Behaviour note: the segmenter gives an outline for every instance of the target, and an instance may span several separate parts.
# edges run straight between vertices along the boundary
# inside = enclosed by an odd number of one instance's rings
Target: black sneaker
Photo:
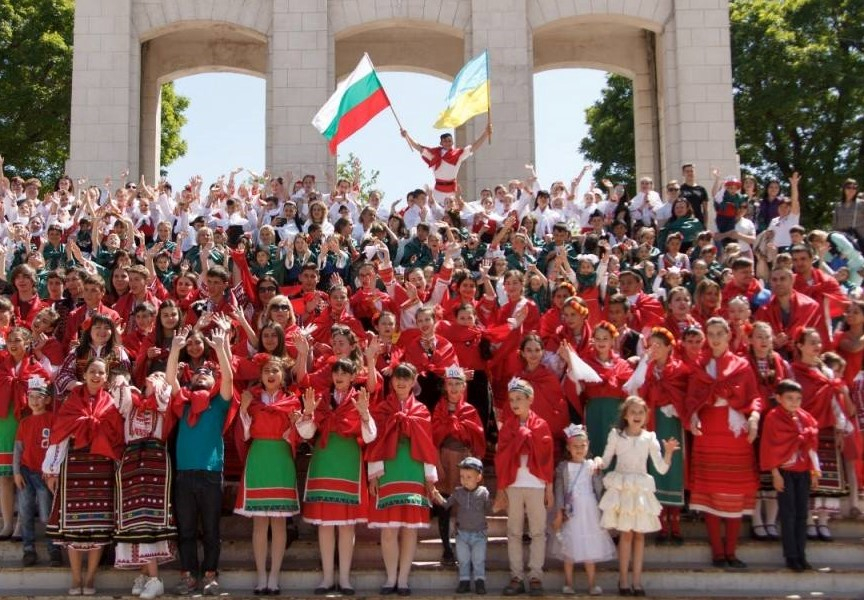
[[[470,588],[470,580],[460,580],[458,585],[454,593],[461,594],[465,594],[470,593],[471,589]]]
[[[35,551],[27,550],[29,551],[24,551],[22,559],[22,565],[25,567],[29,567],[33,566],[37,563],[38,557]]]
[[[727,567],[733,569],[746,569],[747,567],[746,563],[745,563],[736,557],[727,557]]]
[[[485,584],[485,580],[481,579],[477,579],[475,582],[475,594],[480,595],[484,595],[487,593]]]
[[[787,569],[797,573],[803,572],[805,570],[802,566],[797,560],[793,559],[787,559],[786,562]]]
[[[52,547],[49,551],[49,559],[51,567],[62,567],[63,565],[62,553],[60,547]]]
[[[532,578],[529,583],[529,595],[537,597],[545,595],[544,589],[542,583],[539,579]]]
[[[504,596],[513,596],[523,594],[525,593],[525,587],[524,582],[520,579],[514,577],[510,581],[508,585],[504,588],[502,592]]]

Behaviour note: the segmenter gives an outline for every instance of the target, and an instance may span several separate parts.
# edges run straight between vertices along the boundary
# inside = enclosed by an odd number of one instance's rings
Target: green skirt
[[[308,522],[318,525],[348,525],[367,521],[368,509],[365,476],[361,450],[356,438],[351,438],[332,432],[328,436],[326,447],[322,447],[320,439],[316,444],[311,457],[302,510],[304,519]]]
[[[234,512],[245,516],[256,517],[287,517],[298,513],[300,509],[298,497],[296,469],[290,445],[285,440],[254,439],[248,454]]]
[[[13,462],[14,444],[18,426],[18,421],[13,410],[10,406],[9,413],[6,417],[0,417],[0,477],[10,477],[14,474],[12,466]]]
[[[378,494],[370,510],[369,527],[404,527],[415,528],[428,526],[430,515],[429,511],[431,504],[426,491],[424,464],[412,458],[410,453],[411,447],[409,438],[401,437],[394,458],[384,461],[384,473],[378,483]]]
[[[585,413],[585,423],[589,438],[589,450],[592,456],[597,457],[602,456],[609,433],[616,423],[620,414],[620,407],[623,401],[618,398],[601,397],[589,399],[586,404]],[[613,468],[614,460],[612,465],[608,465],[607,470]]]
[[[655,494],[659,502],[665,506],[684,506],[684,484],[685,478],[684,457],[686,452],[685,447],[685,433],[680,420],[676,417],[667,417],[661,410],[655,409],[654,422],[656,436],[662,447],[663,441],[674,437],[680,444],[680,450],[674,453],[671,465],[666,474],[659,475],[649,461],[649,473],[654,477],[656,489]]]

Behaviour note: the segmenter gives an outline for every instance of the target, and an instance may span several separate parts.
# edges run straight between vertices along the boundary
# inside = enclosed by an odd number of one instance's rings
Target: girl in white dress
[[[616,557],[615,546],[608,532],[601,527],[599,510],[593,484],[595,474],[600,471],[598,459],[587,459],[589,443],[587,433],[583,426],[570,424],[564,431],[566,437],[568,458],[557,465],[554,484],[555,500],[555,513],[553,525],[558,541],[552,554],[564,562],[565,584],[561,592],[566,595],[574,594],[573,583],[574,563],[584,562],[590,595],[602,595],[602,589],[595,584],[595,563],[612,560]]]
[[[657,531],[661,528],[659,518],[661,507],[655,496],[655,483],[653,477],[647,473],[647,461],[650,457],[657,472],[662,475],[668,471],[674,452],[679,449],[679,443],[674,437],[664,441],[664,453],[661,457],[660,445],[654,432],[644,430],[648,415],[647,406],[641,398],[630,395],[622,405],[618,426],[610,431],[600,464],[607,467],[616,458],[615,469],[604,477],[603,483],[606,490],[598,506],[603,513],[601,521],[602,527],[619,531],[619,595],[645,596],[645,591],[641,584],[644,554],[644,534]],[[628,584],[629,566],[631,555],[633,560],[632,571],[632,587]]]

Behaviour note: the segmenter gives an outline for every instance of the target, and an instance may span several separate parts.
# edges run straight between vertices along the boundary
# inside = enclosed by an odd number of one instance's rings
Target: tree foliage
[[[595,180],[599,181],[606,178],[632,189],[635,183],[635,138],[633,114],[633,101],[632,82],[627,78],[619,75],[609,74],[600,99],[585,111],[590,133],[580,142],[580,152],[591,162],[596,164],[595,173]]]
[[[50,182],[63,173],[65,162],[68,157],[71,108],[74,0],[0,0],[0,152],[4,157],[8,174],[19,174],[26,177],[36,176]],[[176,95],[168,85],[162,96],[162,163],[167,165],[185,152],[185,143],[180,137],[180,128],[185,121],[182,113],[188,106],[188,99]]]
[[[0,0],[0,149],[10,173],[54,179],[62,172],[64,162],[68,155],[71,99],[72,49],[74,2],[70,0]]]
[[[764,181],[768,178],[787,179],[795,169],[802,174],[801,192],[804,223],[810,226],[823,225],[830,220],[831,204],[839,198],[839,186],[846,177],[862,178],[864,167],[864,19],[864,2],[857,0],[732,0],[730,17],[737,146],[743,168]],[[583,140],[580,149],[591,160],[600,164],[602,173],[618,180],[634,169],[634,133],[632,127],[632,96],[628,104],[621,78],[611,75],[600,101],[586,111],[590,134]]]
[[[188,148],[187,142],[181,136],[181,130],[188,120],[184,113],[189,107],[189,98],[177,94],[173,81],[163,85],[161,89],[161,157],[160,161],[161,167],[165,168],[179,158],[186,155]]]
[[[352,182],[356,179],[359,179],[360,197],[363,202],[366,202],[370,192],[376,190],[376,186],[380,173],[378,170],[367,171],[363,168],[360,159],[350,152],[346,161],[337,163],[337,180],[342,179]],[[383,199],[383,193],[378,190],[381,198]]]

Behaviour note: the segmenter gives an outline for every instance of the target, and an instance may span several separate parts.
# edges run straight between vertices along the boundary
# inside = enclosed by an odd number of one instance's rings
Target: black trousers
[[[811,480],[809,471],[797,472],[780,469],[784,484],[784,491],[777,494],[783,551],[786,560],[806,560],[805,547],[807,539],[807,520],[809,508],[809,497]]]
[[[180,470],[176,474],[174,506],[179,536],[179,551],[182,571],[187,571],[197,578],[203,572],[217,572],[221,548],[220,528],[223,476],[222,471],[216,472],[192,470]],[[203,548],[203,562],[199,563],[197,545],[200,522]]]

